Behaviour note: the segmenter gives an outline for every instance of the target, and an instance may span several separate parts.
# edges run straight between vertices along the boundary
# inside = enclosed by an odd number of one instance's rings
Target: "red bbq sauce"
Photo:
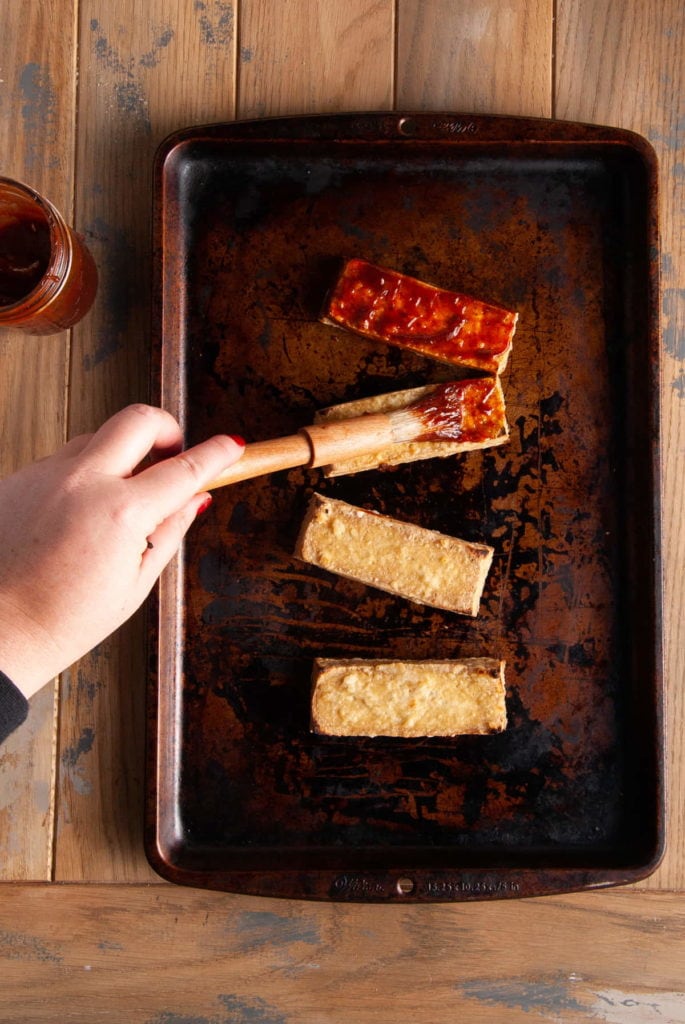
[[[470,297],[446,290],[389,269],[377,266],[360,259],[352,259],[346,263],[329,298],[324,317],[352,331],[386,343],[398,345],[443,361],[496,371],[511,343],[518,318],[517,314]]]
[[[416,413],[425,428],[421,439],[425,441],[460,441],[472,443],[480,443],[498,438],[505,427],[505,410],[502,394],[493,377],[451,382],[439,386],[417,405]]]
[[[52,204],[29,187],[6,178],[0,178],[0,327],[12,327],[34,335],[55,333],[72,325],[82,318],[92,305],[97,289],[97,271],[91,255],[81,237],[69,227]]]
[[[0,226],[0,306],[11,305],[26,297],[34,288],[45,274],[50,260],[50,228],[45,218],[36,216],[20,217],[4,226]]]

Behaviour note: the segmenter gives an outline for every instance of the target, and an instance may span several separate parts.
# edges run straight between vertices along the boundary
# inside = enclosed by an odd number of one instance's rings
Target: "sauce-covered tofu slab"
[[[432,458],[438,458],[503,444],[508,440],[509,432],[501,383],[499,377],[486,377],[451,382],[462,397],[462,415],[453,435],[456,439],[423,439],[380,446],[373,452],[348,458],[342,458],[324,468],[324,474],[329,477]],[[390,412],[404,408],[419,400],[428,398],[436,389],[436,384],[386,393],[328,407],[315,414],[315,423],[328,423],[380,412]]]
[[[323,322],[342,327],[369,338],[408,349],[441,361],[500,374],[506,366],[518,318],[517,313],[433,285],[355,257],[345,264],[328,299],[321,318]]]

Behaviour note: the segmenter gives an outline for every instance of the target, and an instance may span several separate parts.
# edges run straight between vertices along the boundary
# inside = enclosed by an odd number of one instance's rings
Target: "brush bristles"
[[[504,406],[495,378],[478,378],[439,385],[429,394],[405,409],[389,413],[397,442],[438,440],[453,441],[481,441],[495,437],[501,432],[504,419]]]

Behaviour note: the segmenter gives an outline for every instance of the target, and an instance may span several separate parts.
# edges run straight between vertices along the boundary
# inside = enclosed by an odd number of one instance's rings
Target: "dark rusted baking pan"
[[[177,883],[250,893],[343,900],[430,901],[532,896],[636,881],[656,868],[664,844],[659,513],[657,203],[654,153],[643,139],[623,130],[551,121],[441,114],[388,113],[267,120],[185,130],[163,143],[156,162],[155,398],[181,420],[190,444],[221,430],[255,440],[292,433],[330,403],[445,378],[445,366],[370,343],[317,322],[321,304],[341,259],[357,255],[520,312],[519,328],[503,382],[511,428],[510,444],[487,451],[327,480],[318,471],[294,470],[220,490],[161,584],[152,622],[146,853],[159,874]],[[327,740],[309,732],[310,673],[314,657],[449,658],[484,654],[506,658],[509,726],[505,734],[452,740]],[[411,604],[298,562],[291,553],[305,507],[314,489],[449,534],[492,544],[497,552],[477,620]]]

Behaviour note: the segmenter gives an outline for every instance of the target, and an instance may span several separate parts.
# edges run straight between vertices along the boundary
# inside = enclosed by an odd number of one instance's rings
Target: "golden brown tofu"
[[[486,734],[504,731],[507,724],[505,696],[504,662],[493,658],[471,658],[451,661],[342,660],[318,659],[314,665],[311,705],[311,723],[313,732],[334,736],[380,736],[410,738]]]
[[[314,494],[301,527],[294,554],[306,562],[418,603],[471,616],[477,616],[484,586],[494,553],[492,548],[484,544],[469,542],[373,512],[369,512],[339,500]]]

